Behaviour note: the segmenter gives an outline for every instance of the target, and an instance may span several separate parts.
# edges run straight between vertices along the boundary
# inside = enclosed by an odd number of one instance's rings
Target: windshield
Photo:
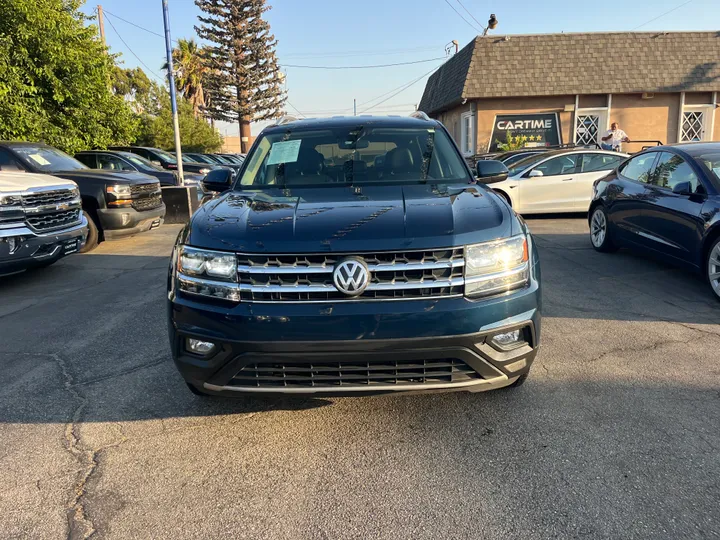
[[[443,130],[431,128],[413,129],[374,127],[359,125],[351,128],[319,129],[294,132],[290,130],[264,135],[250,156],[240,182],[241,186],[266,187],[311,185],[316,186],[331,186],[368,183],[469,182],[473,181],[458,153]]]
[[[166,161],[172,163],[177,163],[176,157],[172,154],[163,150],[157,149],[153,149],[152,151]]]
[[[233,164],[239,165],[242,164],[243,160],[235,156],[229,155],[223,155],[222,157],[227,161]]]
[[[508,168],[510,177],[523,171],[537,163],[547,157],[546,153],[539,153],[529,156],[525,157]]]
[[[14,147],[13,151],[28,165],[43,172],[53,172],[68,171],[89,168],[81,162],[59,150],[51,147],[39,146],[28,146],[25,145]]]
[[[127,160],[136,165],[142,168],[149,169],[157,171],[163,171],[163,168],[154,164],[148,160],[140,156],[128,153],[123,155]]]
[[[720,151],[701,154],[694,157],[699,162],[705,165],[711,172],[714,177],[713,179],[720,188]]]

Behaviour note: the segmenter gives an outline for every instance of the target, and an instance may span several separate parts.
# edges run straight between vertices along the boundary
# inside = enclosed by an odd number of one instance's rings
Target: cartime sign
[[[506,142],[507,133],[511,132],[513,136],[527,136],[526,146],[530,147],[559,145],[561,142],[559,121],[557,113],[540,113],[538,114],[515,114],[497,115],[494,122],[489,149],[490,152],[499,151],[498,145]]]

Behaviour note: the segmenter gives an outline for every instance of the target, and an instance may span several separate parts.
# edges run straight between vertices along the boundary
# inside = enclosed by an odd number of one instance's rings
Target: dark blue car
[[[235,395],[239,393],[336,395],[451,390],[483,391],[523,383],[539,346],[541,299],[539,257],[524,221],[494,192],[476,180],[443,126],[421,114],[414,118],[384,118],[356,117],[282,122],[264,130],[253,145],[239,179],[223,169],[207,174],[204,189],[225,192],[205,203],[180,234],[174,250],[168,285],[169,336],[175,362],[193,393]],[[505,166],[485,161],[488,182],[508,176]]]
[[[606,252],[614,251],[621,246],[636,248],[702,273],[716,296],[720,297],[720,143],[691,143],[654,147],[630,158],[605,178],[596,181],[589,216],[591,242],[596,250]]]

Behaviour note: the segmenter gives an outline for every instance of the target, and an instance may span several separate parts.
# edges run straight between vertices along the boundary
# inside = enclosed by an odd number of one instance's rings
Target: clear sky
[[[353,98],[357,98],[359,114],[382,100],[377,98],[414,80],[441,64],[442,60],[388,68],[325,70],[289,67],[293,65],[328,66],[355,66],[417,61],[445,57],[445,45],[456,39],[462,48],[479,32],[470,25],[480,26],[468,13],[484,25],[492,12],[500,22],[493,34],[510,34],[639,30],[720,30],[720,0],[627,0],[623,1],[549,0],[364,0],[360,3],[341,0],[268,0],[271,9],[265,15],[278,42],[277,50],[279,61],[287,75],[288,102],[306,116],[330,116],[334,114],[352,114]],[[100,0],[106,13],[106,38],[112,52],[121,53],[125,67],[144,67],[127,47],[159,76],[165,55],[164,40],[122,21],[117,16],[159,33],[163,33],[161,0]],[[172,38],[196,38],[194,29],[199,11],[192,0],[169,0]],[[408,114],[420,100],[426,78],[367,112],[371,114]],[[221,125],[223,134],[237,135],[237,126]],[[95,9],[96,3],[87,3],[83,9],[89,13]],[[255,135],[262,126],[255,125],[252,130]],[[617,51],[621,56],[633,51]],[[288,113],[298,113],[288,105]]]

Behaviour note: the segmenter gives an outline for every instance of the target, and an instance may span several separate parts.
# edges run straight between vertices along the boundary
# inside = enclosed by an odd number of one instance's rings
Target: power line
[[[457,15],[477,32],[482,32],[479,30],[460,13],[449,1],[450,0],[444,0],[446,3]]]
[[[360,69],[381,68],[424,63],[445,59],[445,57],[438,57],[429,59],[414,61],[385,64],[372,65],[350,66],[317,66],[303,65],[281,64],[281,67],[290,68],[324,69],[328,70],[351,69]]]
[[[340,58],[360,56],[383,56],[395,54],[402,54],[410,52],[416,52],[436,50],[441,49],[444,45],[437,45],[439,46],[422,47],[398,49],[394,49],[378,51],[378,50],[363,51],[359,50],[331,53],[297,53],[283,54],[283,58]]]
[[[360,104],[358,104],[358,107],[361,107],[380,99],[406,86],[409,83],[403,83],[403,84],[388,91],[374,98]],[[372,106],[376,108],[377,105]]]
[[[422,79],[429,75],[441,68],[444,63],[441,65],[436,67],[417,78],[412,81],[404,86],[396,92],[391,95],[378,103],[366,109],[358,114],[362,114],[388,101],[399,94],[411,87]]]
[[[654,21],[663,17],[668,14],[673,12],[679,9],[692,2],[694,0],[687,0],[687,1],[671,9],[640,25],[635,27],[631,31],[636,30]]]
[[[164,39],[165,37],[164,35],[144,27],[137,24],[128,20],[118,16],[110,12],[105,9],[104,13],[133,26],[144,31],[157,36]],[[176,39],[172,41],[177,42]]]
[[[462,7],[464,11],[468,13],[468,14],[483,30],[484,31],[485,30],[485,26],[476,19],[472,14],[464,5],[461,1],[462,0],[456,0],[461,7]]]
[[[139,63],[147,69],[150,73],[154,75],[161,80],[165,81],[165,78],[154,71],[145,64],[140,58],[130,47],[125,41],[119,33],[111,21],[108,18],[108,22],[115,32],[118,37],[128,50],[137,59]]]
[[[286,103],[295,110],[298,114],[304,118],[306,118],[306,115],[304,114],[293,105],[286,99]]]

